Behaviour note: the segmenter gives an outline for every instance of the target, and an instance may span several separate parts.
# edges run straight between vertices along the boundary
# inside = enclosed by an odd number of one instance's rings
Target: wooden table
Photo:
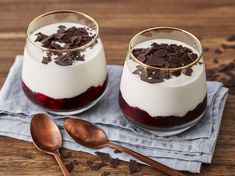
[[[196,0],[164,0],[160,1],[146,0],[141,1],[133,0],[122,0],[118,1],[102,0],[91,1],[83,0],[22,0],[0,0],[0,69],[0,85],[2,85],[14,60],[16,54],[22,54],[25,42],[25,33],[28,23],[35,17],[45,12],[60,9],[70,9],[84,12],[92,16],[98,21],[101,31],[101,36],[104,42],[108,64],[123,64],[127,49],[128,42],[134,34],[146,28],[157,26],[173,26],[182,28],[191,32],[198,36],[206,47],[217,48],[223,42],[225,37],[230,34],[235,32],[235,1],[230,0]],[[45,175],[58,176],[62,173],[52,157],[41,153],[36,150],[32,143],[22,141],[2,136],[0,139],[0,175],[10,176],[17,175]],[[201,175],[207,175],[215,176],[222,175],[230,176],[235,175],[235,105],[235,95],[230,95],[228,99],[223,117],[219,138],[217,144],[213,161],[211,165],[203,165]],[[113,175],[128,175],[127,162],[121,162],[118,168],[113,170],[108,167],[103,167],[100,172],[94,171],[89,171],[86,167],[84,163],[87,159],[99,159],[95,156],[81,152],[72,151],[72,157],[63,161],[67,164],[76,158],[80,163],[72,172],[73,175],[93,176],[98,175],[103,171],[109,171]],[[212,61],[213,58],[218,57],[220,62],[227,63],[232,57],[235,58],[235,50],[216,56],[213,51],[203,54],[208,68],[215,67]],[[141,166],[142,171],[133,175],[160,175],[156,171],[146,166]],[[62,153],[68,152],[68,150],[63,150]]]

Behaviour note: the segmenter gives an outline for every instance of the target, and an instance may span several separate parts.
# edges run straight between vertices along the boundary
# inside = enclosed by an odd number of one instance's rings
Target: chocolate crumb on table
[[[72,172],[74,168],[74,163],[72,162],[68,163],[70,164],[66,164],[66,166],[69,172]]]
[[[100,175],[103,176],[107,176],[111,174],[108,172],[104,172]]]
[[[134,160],[130,160],[128,168],[129,168],[130,175],[131,174],[132,174],[136,172],[139,172],[140,170],[139,164]]]
[[[119,161],[119,160],[120,159],[116,158],[117,159],[111,158],[110,162],[110,166],[113,168],[117,168]]]
[[[95,154],[99,156],[101,161],[104,162],[110,162],[111,158],[109,154],[107,153],[99,152],[95,152]]]
[[[235,34],[232,34],[226,37],[226,39],[227,41],[232,42],[230,41],[235,41]]]

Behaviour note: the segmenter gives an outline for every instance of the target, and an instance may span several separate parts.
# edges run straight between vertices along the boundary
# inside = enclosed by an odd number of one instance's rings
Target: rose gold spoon
[[[108,139],[104,131],[95,125],[87,121],[79,119],[72,118],[68,118],[64,120],[64,125],[65,129],[70,136],[78,143],[84,146],[91,147],[89,148],[94,148],[111,147],[128,154],[146,163],[160,171],[171,176],[185,176],[183,173],[179,172],[159,163],[149,158],[129,149],[124,147],[117,144],[111,143]]]
[[[56,124],[45,114],[37,114],[32,117],[30,128],[31,134],[33,141],[33,142],[37,149],[41,151],[54,156],[61,169],[64,176],[71,176],[67,169],[63,163],[60,157],[59,150],[62,144],[62,139],[61,134]]]

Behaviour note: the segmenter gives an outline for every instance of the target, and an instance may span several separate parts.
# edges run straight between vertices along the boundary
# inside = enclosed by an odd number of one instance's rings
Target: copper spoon
[[[86,146],[92,148],[112,147],[113,148],[128,154],[146,163],[160,171],[171,176],[185,176],[184,174],[168,167],[153,160],[136,152],[124,147],[117,144],[111,143],[108,139],[104,131],[97,126],[87,121],[80,119],[70,118],[68,118],[64,120],[64,125],[65,129],[70,136],[78,143],[84,146]]]
[[[71,176],[67,169],[63,163],[60,157],[59,150],[62,144],[62,137],[58,127],[57,126],[46,114],[37,114],[32,117],[32,118],[30,126],[30,130],[34,145],[41,151],[54,156],[61,169],[64,176]]]

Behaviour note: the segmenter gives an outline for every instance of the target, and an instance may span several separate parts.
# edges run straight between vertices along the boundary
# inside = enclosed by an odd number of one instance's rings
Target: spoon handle
[[[62,172],[64,176],[71,176],[66,167],[61,159],[59,152],[58,151],[54,153],[53,154],[53,155],[55,158],[58,164],[61,169]]]
[[[109,142],[106,145],[110,147],[114,148],[118,150],[128,154],[144,162],[160,171],[171,176],[184,176],[186,175],[182,173],[168,167],[149,158],[132,150],[131,150],[120,145]]]

